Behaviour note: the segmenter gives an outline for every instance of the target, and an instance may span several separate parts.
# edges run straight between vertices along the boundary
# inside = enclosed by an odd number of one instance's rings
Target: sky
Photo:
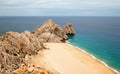
[[[120,16],[120,0],[0,0],[0,16]]]

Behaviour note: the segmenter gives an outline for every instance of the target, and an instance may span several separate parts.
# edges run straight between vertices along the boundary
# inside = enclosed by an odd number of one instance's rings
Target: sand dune
[[[97,60],[93,58],[87,54],[70,45],[66,43],[45,43],[45,45],[48,49],[49,47],[49,50],[46,50],[45,53],[45,60],[51,64],[51,66],[55,69],[61,74],[117,74],[117,73],[107,67],[103,64]]]

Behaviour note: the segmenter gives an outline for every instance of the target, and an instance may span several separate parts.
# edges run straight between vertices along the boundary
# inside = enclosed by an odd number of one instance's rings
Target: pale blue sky
[[[120,16],[120,0],[0,0],[0,16]]]

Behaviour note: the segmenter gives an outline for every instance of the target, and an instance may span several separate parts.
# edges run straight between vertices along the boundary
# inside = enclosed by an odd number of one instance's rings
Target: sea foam
[[[84,53],[88,55],[101,63],[111,70],[112,70],[118,74],[120,74],[118,71],[109,66],[103,61],[97,58],[93,55],[89,53],[82,48],[82,49],[74,45],[73,45],[68,41],[65,42],[67,43],[71,46],[76,48],[77,49],[78,49]]]

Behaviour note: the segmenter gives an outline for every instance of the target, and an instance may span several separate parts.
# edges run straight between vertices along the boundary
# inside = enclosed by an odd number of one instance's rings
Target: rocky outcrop
[[[63,27],[65,28],[63,28],[65,33],[68,35],[74,35],[75,34],[74,29],[72,23],[68,23]]]
[[[8,32],[0,36],[0,61],[1,59],[0,64],[0,74],[2,73],[3,74],[11,74],[11,73],[13,70],[18,68],[21,63],[24,63],[24,58],[26,54],[33,55],[31,54],[36,54],[41,48],[42,50],[42,45],[39,41],[38,38],[28,31],[27,30],[22,33],[21,34],[17,32]]]
[[[47,70],[43,67],[36,67],[35,65],[31,66],[27,66],[23,64],[16,70],[12,72],[14,73],[12,74],[55,74],[53,73],[48,70]]]
[[[20,41],[18,41],[22,44],[20,44],[22,48],[23,53],[32,54],[36,54],[39,50],[43,48],[43,46],[39,39],[31,33],[30,32],[26,30],[27,31],[23,31],[25,32],[21,33],[20,37]]]
[[[67,39],[66,33],[64,31],[59,25],[55,23],[50,19],[48,20],[43,24],[35,29],[33,32],[33,34],[37,36],[42,42],[65,42]]]
[[[26,30],[25,31],[21,33],[15,32],[7,32],[1,35],[0,36],[0,74],[11,74],[13,70],[17,69],[22,63],[25,63],[26,65],[25,60],[25,56],[28,55],[33,55],[37,54],[38,51],[45,48],[43,44],[43,43],[48,42],[58,42],[56,43],[65,42],[67,39],[67,35],[65,34],[74,34],[74,31],[73,26],[69,24],[64,27],[64,29],[62,29],[59,25],[55,23],[50,19],[48,20],[40,26],[35,29],[32,33]],[[41,73],[40,71],[40,74],[51,74],[49,73]],[[35,70],[37,69],[36,67]]]
[[[20,58],[22,57],[18,54],[16,54],[21,52],[19,52],[20,48],[19,41],[17,39],[18,36],[19,38],[20,34],[16,32],[8,32],[0,36],[0,73],[3,74],[10,74],[12,70],[16,69],[20,64],[21,63],[23,62],[23,58]]]

